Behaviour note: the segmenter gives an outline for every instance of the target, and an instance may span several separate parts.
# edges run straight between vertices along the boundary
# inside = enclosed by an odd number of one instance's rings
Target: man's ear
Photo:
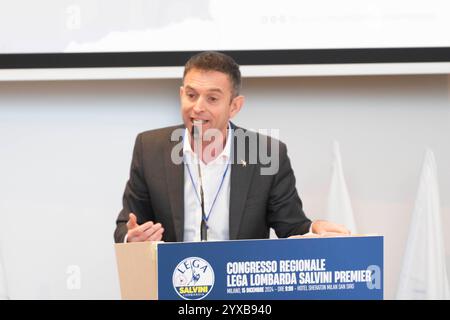
[[[245,98],[241,95],[238,96],[234,98],[233,99],[231,103],[230,114],[230,118],[232,118],[240,111],[243,106]]]
[[[184,97],[183,96],[184,92],[184,86],[180,86],[180,92],[179,90],[180,98]]]

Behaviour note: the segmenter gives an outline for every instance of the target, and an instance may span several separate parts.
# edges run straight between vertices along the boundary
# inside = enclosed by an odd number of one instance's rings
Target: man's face
[[[206,71],[195,69],[191,69],[185,76],[183,85],[180,89],[181,105],[182,116],[185,125],[192,133],[193,120],[198,120],[202,121],[202,132],[206,132],[206,130],[211,128],[218,129],[226,138],[226,131],[229,119],[238,113],[243,103],[243,96],[232,97],[232,85],[228,75],[217,71]]]

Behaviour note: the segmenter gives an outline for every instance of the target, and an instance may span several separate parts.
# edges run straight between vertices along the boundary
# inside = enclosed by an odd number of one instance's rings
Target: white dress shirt
[[[229,240],[229,216],[231,167],[230,163],[231,151],[231,131],[229,125],[227,138],[225,146],[221,153],[212,161],[207,164],[200,161],[203,188],[204,192],[204,202],[205,214],[207,218],[207,240]],[[189,132],[186,128],[183,142],[184,170],[184,236],[183,241],[201,241],[200,230],[202,215],[200,200],[200,190],[198,168],[198,157],[190,145]]]

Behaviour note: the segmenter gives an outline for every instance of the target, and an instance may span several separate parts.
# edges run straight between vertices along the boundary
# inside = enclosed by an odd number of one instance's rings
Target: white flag
[[[427,150],[423,166],[416,200],[409,232],[408,240],[404,257],[403,266],[400,276],[397,299],[450,299],[450,292],[446,268],[444,242],[440,214],[440,204],[437,177],[437,171],[434,156],[432,150]]]
[[[8,299],[7,290],[6,279],[5,274],[3,268],[2,262],[0,259],[0,300]]]
[[[357,233],[352,207],[349,194],[343,172],[339,145],[337,141],[333,141],[333,149],[334,157],[332,165],[332,174],[328,200],[327,220],[344,225],[348,229],[353,233]]]

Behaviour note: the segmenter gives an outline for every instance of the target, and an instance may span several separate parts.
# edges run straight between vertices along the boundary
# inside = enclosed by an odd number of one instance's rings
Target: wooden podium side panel
[[[115,244],[116,256],[120,281],[121,293],[122,300],[158,300],[157,279],[157,242],[138,242],[136,243],[121,243]]]

